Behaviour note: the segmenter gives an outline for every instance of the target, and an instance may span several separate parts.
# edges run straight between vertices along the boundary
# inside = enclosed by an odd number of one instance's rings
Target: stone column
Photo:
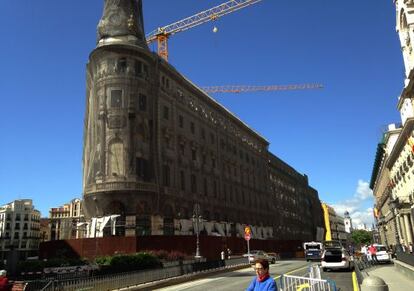
[[[413,237],[412,230],[409,217],[409,214],[405,214],[403,215],[405,226],[406,238],[406,245],[413,242]]]
[[[397,219],[397,225],[398,231],[400,235],[400,244],[402,240],[403,241],[405,245],[406,241],[406,236],[404,222],[402,215],[403,214],[398,214]]]

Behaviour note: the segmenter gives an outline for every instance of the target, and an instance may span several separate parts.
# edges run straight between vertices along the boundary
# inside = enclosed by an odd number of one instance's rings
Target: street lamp
[[[194,224],[194,229],[196,233],[196,252],[195,257],[196,259],[200,259],[201,257],[200,253],[199,240],[200,227],[202,222],[202,217],[200,214],[200,207],[198,203],[194,206],[194,213],[192,217],[192,220]]]
[[[390,200],[389,202],[389,206],[394,217],[395,236],[396,240],[396,244],[395,249],[396,253],[401,252],[403,251],[400,243],[400,239],[398,230],[397,219],[397,214],[396,214],[399,204],[398,198],[393,199],[395,200]]]

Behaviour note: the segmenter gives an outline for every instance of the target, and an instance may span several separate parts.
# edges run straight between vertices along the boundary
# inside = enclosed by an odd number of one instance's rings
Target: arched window
[[[123,176],[125,175],[125,171],[124,150],[124,146],[121,140],[116,140],[112,142],[111,142],[109,146],[109,174],[113,176]]]

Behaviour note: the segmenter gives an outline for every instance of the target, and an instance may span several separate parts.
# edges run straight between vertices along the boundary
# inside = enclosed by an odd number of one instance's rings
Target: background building
[[[346,232],[344,218],[336,214],[335,210],[332,207],[325,203],[322,203],[322,207],[324,214],[325,230],[326,228],[325,239],[326,241],[333,240],[340,240],[343,244],[345,246],[347,242],[348,238],[348,233]]]
[[[84,233],[78,225],[84,221],[84,217],[82,207],[82,201],[79,199],[73,199],[68,203],[56,208],[51,208],[49,214],[49,240],[58,240],[78,238],[83,237]]]
[[[347,233],[351,233],[353,229],[353,227],[352,220],[348,211],[347,210],[344,214],[344,222],[345,232]]]
[[[378,145],[371,180],[370,186],[374,193],[378,214],[376,218],[381,241],[388,245],[408,244],[413,242],[414,206],[414,111],[413,87],[414,83],[414,58],[412,41],[414,36],[414,7],[410,1],[395,0],[397,15],[397,31],[400,39],[405,69],[405,76],[404,87],[399,97],[397,107],[401,117],[401,125],[391,124]]]
[[[7,256],[7,253],[11,250],[18,250],[20,258],[26,258],[30,256],[36,256],[39,250],[40,230],[40,212],[34,208],[32,200],[28,199],[24,199],[20,200],[16,200],[0,207],[0,258],[4,260]]]

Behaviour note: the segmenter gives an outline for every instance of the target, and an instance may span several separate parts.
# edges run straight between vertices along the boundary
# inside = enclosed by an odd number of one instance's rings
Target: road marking
[[[306,288],[310,288],[310,284],[309,283],[305,283],[300,285],[299,285],[296,290],[299,291],[301,291]]]
[[[308,268],[308,266],[303,266],[305,267],[301,267],[297,269],[295,269],[293,270],[284,274],[285,275],[287,275],[298,271],[304,269]],[[274,279],[278,279],[283,275],[278,275],[280,276],[274,277]]]
[[[357,279],[356,272],[353,272],[352,274],[353,290],[354,291],[359,291],[359,283],[358,285]]]

